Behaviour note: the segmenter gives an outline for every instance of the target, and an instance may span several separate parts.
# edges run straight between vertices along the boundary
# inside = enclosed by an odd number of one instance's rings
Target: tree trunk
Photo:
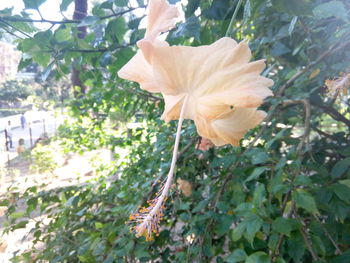
[[[74,90],[74,97],[80,97],[84,94],[86,93],[86,86],[84,86],[80,78],[80,69],[73,65],[71,79]],[[76,0],[74,1],[75,5],[75,11],[74,9],[73,19],[75,20],[83,20],[87,15],[87,6],[88,8],[87,0]],[[78,27],[79,32],[77,37],[81,39],[85,38],[86,34],[87,34],[87,30],[86,26],[82,26],[84,27]],[[76,90],[76,86],[77,87],[81,88],[78,90]],[[81,68],[83,68],[83,65],[81,65]]]

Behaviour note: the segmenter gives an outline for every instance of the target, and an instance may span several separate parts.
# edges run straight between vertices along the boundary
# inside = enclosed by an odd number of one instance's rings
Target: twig
[[[297,156],[301,162],[304,156],[304,152],[302,151],[305,145],[309,145],[310,126],[311,114],[311,106],[309,100],[305,99],[301,99],[299,100],[286,100],[282,101],[282,105],[286,106],[290,105],[303,104],[304,106],[305,111],[304,132],[300,141],[297,147],[296,152]],[[282,210],[282,215],[285,219],[290,217],[292,212],[295,208],[295,204],[296,203],[292,202],[292,208],[290,212],[288,214],[284,215],[286,207],[291,195],[292,190],[288,191],[284,197],[281,212]],[[280,233],[279,238],[276,247],[272,254],[272,258],[274,262],[279,254],[279,250],[281,245],[284,239],[284,235]],[[297,170],[293,175],[292,182],[298,176],[299,172],[299,170]]]
[[[291,194],[291,190],[287,192],[283,200],[282,207],[281,212],[282,210],[282,217],[287,219],[291,216],[293,208],[295,205],[296,204],[292,203],[292,209],[285,215],[284,216],[284,212],[286,208],[287,204]],[[271,254],[272,262],[274,262],[277,258],[278,255],[279,257],[279,249],[282,244],[283,241],[285,236],[282,234],[280,234],[279,237],[277,244],[274,250]]]
[[[301,232],[304,241],[308,249],[311,254],[314,261],[318,261],[319,259],[318,255],[316,253],[313,249],[312,244],[307,235],[306,230],[304,226],[303,225],[300,229],[300,234]]]
[[[307,232],[305,223],[296,212],[294,207],[293,209],[293,214],[301,223],[301,228],[299,229],[305,243],[307,248],[311,254],[314,261],[318,261],[320,259],[317,254],[314,250],[312,246],[312,244],[310,240],[309,239]]]
[[[39,9],[39,7],[36,8],[36,9],[38,13],[42,20],[44,20],[44,19]]]
[[[190,147],[198,141],[201,137],[197,136],[193,138],[192,138],[188,144],[184,147],[182,151],[178,153],[178,158],[177,156],[178,160],[184,153],[188,151]]]
[[[117,86],[119,89],[127,92],[131,92],[137,95],[139,95],[144,98],[148,100],[149,99],[153,100],[154,101],[160,101],[163,99],[157,96],[155,96],[149,93],[145,93],[139,90],[140,89],[135,89],[131,88],[125,89],[124,87],[118,86]]]
[[[329,233],[325,226],[324,225],[316,215],[313,215],[316,220],[320,223],[321,227],[323,230],[325,234],[334,246],[336,250],[336,254],[341,255],[342,253],[342,252],[339,247],[335,241]]]

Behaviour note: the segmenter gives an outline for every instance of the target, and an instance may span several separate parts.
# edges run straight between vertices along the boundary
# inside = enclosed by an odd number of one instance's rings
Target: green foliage
[[[132,212],[158,190],[160,186],[151,187],[156,179],[166,177],[170,164],[176,122],[166,124],[159,119],[164,106],[158,94],[149,94],[139,89],[136,84],[119,79],[115,73],[136,53],[135,42],[143,36],[145,30],[140,28],[140,18],[127,9],[127,1],[107,1],[95,4],[90,15],[80,23],[62,23],[48,30],[41,30],[28,23],[29,29],[34,31],[33,37],[18,41],[18,48],[30,58],[45,67],[58,79],[70,72],[73,64],[81,69],[80,79],[89,88],[85,95],[71,103],[70,110],[76,120],[61,127],[60,135],[67,151],[85,151],[102,147],[112,149],[115,158],[112,171],[101,167],[101,177],[88,184],[39,192],[29,190],[22,196],[31,209],[38,209],[50,219],[49,223],[40,222],[32,229],[36,242],[44,242],[44,248],[34,247],[23,254],[15,257],[14,262],[29,262],[31,257],[37,262],[145,262],[267,262],[349,262],[349,203],[350,177],[349,168],[350,146],[349,140],[350,114],[348,97],[333,99],[324,86],[325,80],[338,77],[349,70],[350,44],[349,4],[347,0],[279,1],[245,0],[238,11],[230,36],[239,41],[248,38],[254,59],[266,59],[267,69],[263,74],[273,78],[275,97],[268,99],[262,108],[269,113],[265,124],[249,132],[240,147],[225,146],[204,152],[196,149],[193,142],[197,136],[193,123],[185,121],[180,150],[192,143],[181,156],[177,165],[177,177],[192,183],[192,193],[188,198],[175,188],[167,203],[160,235],[150,243],[129,233],[129,226],[124,224]],[[171,44],[200,45],[209,44],[224,36],[238,1],[232,0],[203,1],[189,0],[184,10],[186,20],[168,34],[167,39]],[[9,205],[10,230],[22,227],[28,222],[18,220],[22,215],[17,213],[14,205]],[[88,33],[85,39],[77,39],[77,26],[87,25]],[[64,1],[60,2],[62,11],[73,1]],[[137,1],[143,11],[143,1]],[[126,12],[123,16],[117,14],[122,10]],[[4,29],[16,31],[1,24]],[[254,144],[249,143],[256,137]]]
[[[32,164],[30,165],[30,169],[32,172],[41,173],[53,173],[53,172],[58,166],[57,160],[56,160],[55,156],[58,156],[57,148],[56,150],[53,146],[43,145],[40,143],[38,143],[33,150],[32,149],[28,157],[29,159],[30,157]]]
[[[20,102],[21,100],[25,100],[29,95],[33,94],[33,91],[29,88],[30,84],[29,82],[25,82],[14,80],[8,80],[0,84],[0,99],[1,103],[11,103]]]

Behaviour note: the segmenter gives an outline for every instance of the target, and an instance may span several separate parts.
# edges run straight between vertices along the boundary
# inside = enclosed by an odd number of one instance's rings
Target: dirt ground
[[[20,156],[12,160],[9,166],[2,169],[0,179],[0,198],[9,194],[8,190],[10,186],[13,191],[21,192],[32,186],[42,187],[46,190],[52,189],[58,187],[62,187],[84,183],[93,177],[96,166],[96,162],[102,162],[109,163],[112,154],[107,150],[100,150],[86,153],[82,155],[68,155],[64,156],[59,167],[49,174],[39,174],[30,172],[30,162]],[[19,229],[9,234],[4,234],[3,230],[6,223],[6,207],[0,207],[0,263],[8,263],[15,253],[23,251],[30,247],[32,238],[29,232],[36,222],[30,220],[26,228]],[[25,211],[25,205],[19,200],[20,206],[19,211]]]

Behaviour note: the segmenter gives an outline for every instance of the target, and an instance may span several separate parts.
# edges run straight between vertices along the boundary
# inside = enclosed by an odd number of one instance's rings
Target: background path
[[[26,128],[22,129],[20,123],[20,115],[15,115],[3,118],[0,118],[0,165],[3,165],[17,156],[17,152],[16,151],[18,144],[19,139],[24,139],[26,149],[27,149],[33,146],[38,138],[45,132],[49,135],[53,135],[56,131],[59,125],[63,123],[63,117],[55,117],[53,112],[37,111],[27,111],[25,115],[27,122]],[[13,147],[7,151],[6,146],[6,141],[4,129],[5,129],[6,125],[9,120],[11,121],[12,129],[12,137]]]

